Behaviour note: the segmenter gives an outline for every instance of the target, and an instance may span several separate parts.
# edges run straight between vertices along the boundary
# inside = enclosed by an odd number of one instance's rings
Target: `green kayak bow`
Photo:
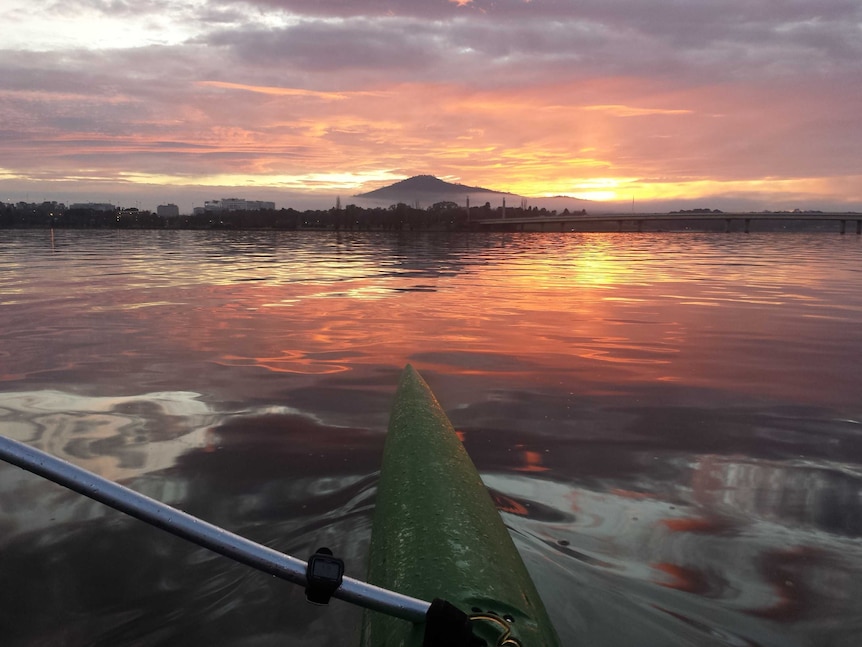
[[[421,599],[444,599],[469,616],[473,632],[489,645],[552,647],[558,645],[556,634],[530,576],[484,484],[453,427],[425,381],[409,364],[403,371],[391,413],[374,515],[368,580],[373,584]],[[421,647],[425,628],[374,612],[366,612],[362,638],[364,647]]]

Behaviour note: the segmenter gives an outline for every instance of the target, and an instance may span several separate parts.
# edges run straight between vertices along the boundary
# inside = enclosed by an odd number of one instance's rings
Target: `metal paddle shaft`
[[[269,574],[302,586],[306,585],[306,562],[261,545],[101,477],[61,459],[14,440],[0,436],[0,458],[6,461],[205,548]],[[341,586],[334,592],[333,596],[356,605],[417,623],[424,623],[430,603],[344,576]]]

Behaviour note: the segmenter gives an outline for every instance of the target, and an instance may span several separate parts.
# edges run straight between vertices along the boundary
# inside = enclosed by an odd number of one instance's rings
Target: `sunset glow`
[[[468,0],[429,2],[361,2],[159,0],[141,5],[74,2],[57,9],[11,0],[0,11],[5,29],[0,62],[0,200],[138,200],[149,208],[169,199],[188,209],[202,194],[215,199],[221,191],[275,200],[278,206],[290,206],[288,195],[354,195],[421,173],[528,197],[563,196],[642,207],[807,208],[862,209],[861,131],[857,128],[862,80],[862,7],[833,0],[808,7],[791,2],[763,10],[741,0],[719,7],[700,2],[684,7],[651,1],[620,4]]]

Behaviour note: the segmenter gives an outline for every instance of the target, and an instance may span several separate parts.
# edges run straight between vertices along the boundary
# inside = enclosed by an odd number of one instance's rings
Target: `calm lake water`
[[[0,431],[253,539],[303,558],[325,544],[346,560],[348,575],[364,579],[376,482],[391,398],[402,366],[410,361],[423,373],[463,437],[531,571],[565,646],[858,645],[862,624],[862,242],[853,234],[567,234],[403,235],[315,233],[4,231],[0,233]],[[361,612],[337,600],[328,609],[306,605],[302,590],[199,549],[4,463],[0,473],[0,637],[2,645],[355,645]]]

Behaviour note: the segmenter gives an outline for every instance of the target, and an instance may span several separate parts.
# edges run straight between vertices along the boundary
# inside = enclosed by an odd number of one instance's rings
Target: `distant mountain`
[[[436,203],[449,201],[464,205],[468,200],[475,207],[489,202],[494,209],[505,202],[510,207],[516,208],[524,201],[531,207],[561,211],[565,209],[580,211],[585,208],[594,208],[598,203],[587,200],[565,196],[543,197],[524,197],[513,193],[447,182],[431,175],[418,175],[379,189],[353,196],[369,205],[386,206],[399,202],[424,208]]]
[[[426,201],[438,198],[442,200],[448,197],[480,193],[507,195],[507,193],[479,187],[473,187],[461,184],[447,182],[431,175],[419,175],[400,181],[388,186],[368,192],[356,195],[355,197],[376,200],[397,200],[411,202],[420,199]]]

